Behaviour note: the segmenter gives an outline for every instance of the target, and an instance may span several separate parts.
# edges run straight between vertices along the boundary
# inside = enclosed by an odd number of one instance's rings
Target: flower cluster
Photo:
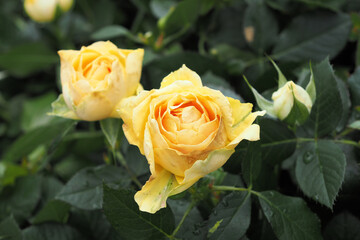
[[[124,121],[123,130],[130,144],[136,145],[147,158],[151,174],[150,178],[135,196],[135,200],[139,206],[140,210],[153,213],[166,206],[166,198],[186,190],[201,178],[223,166],[229,158],[240,141],[244,139],[251,141],[259,140],[259,125],[253,123],[257,116],[265,115],[265,111],[252,112],[252,103],[241,103],[239,100],[224,96],[220,91],[203,86],[199,75],[184,65],[178,70],[171,73],[162,80],[160,89],[144,90],[139,85],[143,55],[143,49],[131,50],[125,50],[119,49],[113,44],[109,42],[98,42],[86,47],[82,47],[80,51],[68,50],[59,51],[61,62],[61,80],[63,93],[53,105],[53,114],[64,117],[92,121],[113,117],[119,117]]]

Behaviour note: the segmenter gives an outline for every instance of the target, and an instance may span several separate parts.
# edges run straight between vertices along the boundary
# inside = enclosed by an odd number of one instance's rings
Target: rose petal
[[[82,119],[88,121],[94,121],[99,120],[105,118],[109,116],[113,109],[113,103],[112,103],[104,96],[99,92],[92,92],[92,93],[85,96],[75,110],[76,114]]]
[[[171,73],[162,80],[160,89],[170,85],[176,81],[183,80],[189,81],[193,83],[195,87],[202,87],[202,83],[200,78],[198,74],[195,72],[186,67],[185,63],[182,67],[174,72]]]
[[[181,181],[177,187],[176,186],[172,192],[171,190],[171,195],[174,195],[183,191],[187,189],[193,185],[197,181],[201,178],[223,166],[235,150],[231,149],[219,149],[210,153],[205,160],[199,160],[194,163],[192,167],[185,171],[185,178]]]
[[[174,175],[164,169],[162,169],[157,172],[156,176],[152,175],[140,191],[137,192],[134,197],[138,205],[140,210],[145,212],[154,213],[160,209],[166,207],[166,201],[170,193],[177,184]]]

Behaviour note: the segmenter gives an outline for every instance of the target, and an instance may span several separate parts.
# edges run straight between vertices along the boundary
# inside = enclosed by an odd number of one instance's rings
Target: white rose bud
[[[276,116],[281,120],[283,120],[288,117],[294,105],[295,97],[298,102],[299,102],[303,104],[307,109],[309,113],[310,113],[312,105],[313,104],[309,94],[301,86],[297,85],[292,81],[288,81],[285,85],[272,94],[273,105],[273,109]]]

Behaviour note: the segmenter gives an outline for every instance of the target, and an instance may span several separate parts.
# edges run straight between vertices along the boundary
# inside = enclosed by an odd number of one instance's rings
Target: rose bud
[[[94,121],[117,116],[114,111],[116,106],[123,99],[130,96],[135,95],[137,90],[141,88],[140,81],[144,51],[143,49],[129,50],[119,49],[112,43],[108,41],[106,42],[98,42],[86,47],[82,47],[80,51],[72,50],[62,50],[58,52],[60,56],[61,64],[61,82],[63,94],[53,104],[53,111],[51,114],[63,117],[90,121]]]

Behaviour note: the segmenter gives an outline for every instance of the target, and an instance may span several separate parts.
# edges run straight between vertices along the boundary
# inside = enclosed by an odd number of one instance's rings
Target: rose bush
[[[153,213],[166,206],[166,199],[170,196],[181,192],[187,189],[202,177],[219,168],[226,162],[239,142],[244,139],[254,141],[259,139],[259,126],[253,123],[257,116],[264,115],[265,111],[252,113],[252,103],[242,103],[238,100],[224,96],[221,92],[203,86],[200,77],[185,66],[163,78],[160,89],[148,91],[143,91],[138,95],[123,100],[118,111],[124,122],[123,128],[128,141],[132,144],[138,146],[142,154],[146,155],[152,176],[135,196],[135,200],[142,211]]]
[[[138,88],[142,88],[139,82],[140,80],[144,51],[143,49],[131,50],[118,49],[115,45],[108,41],[106,42],[97,42],[87,47],[82,47],[80,51],[70,50],[62,50],[58,52],[61,60],[61,81],[64,100],[70,111],[58,113],[55,108],[53,114],[65,117],[90,121],[100,120],[105,118],[112,117],[116,105],[124,98],[135,94]]]

